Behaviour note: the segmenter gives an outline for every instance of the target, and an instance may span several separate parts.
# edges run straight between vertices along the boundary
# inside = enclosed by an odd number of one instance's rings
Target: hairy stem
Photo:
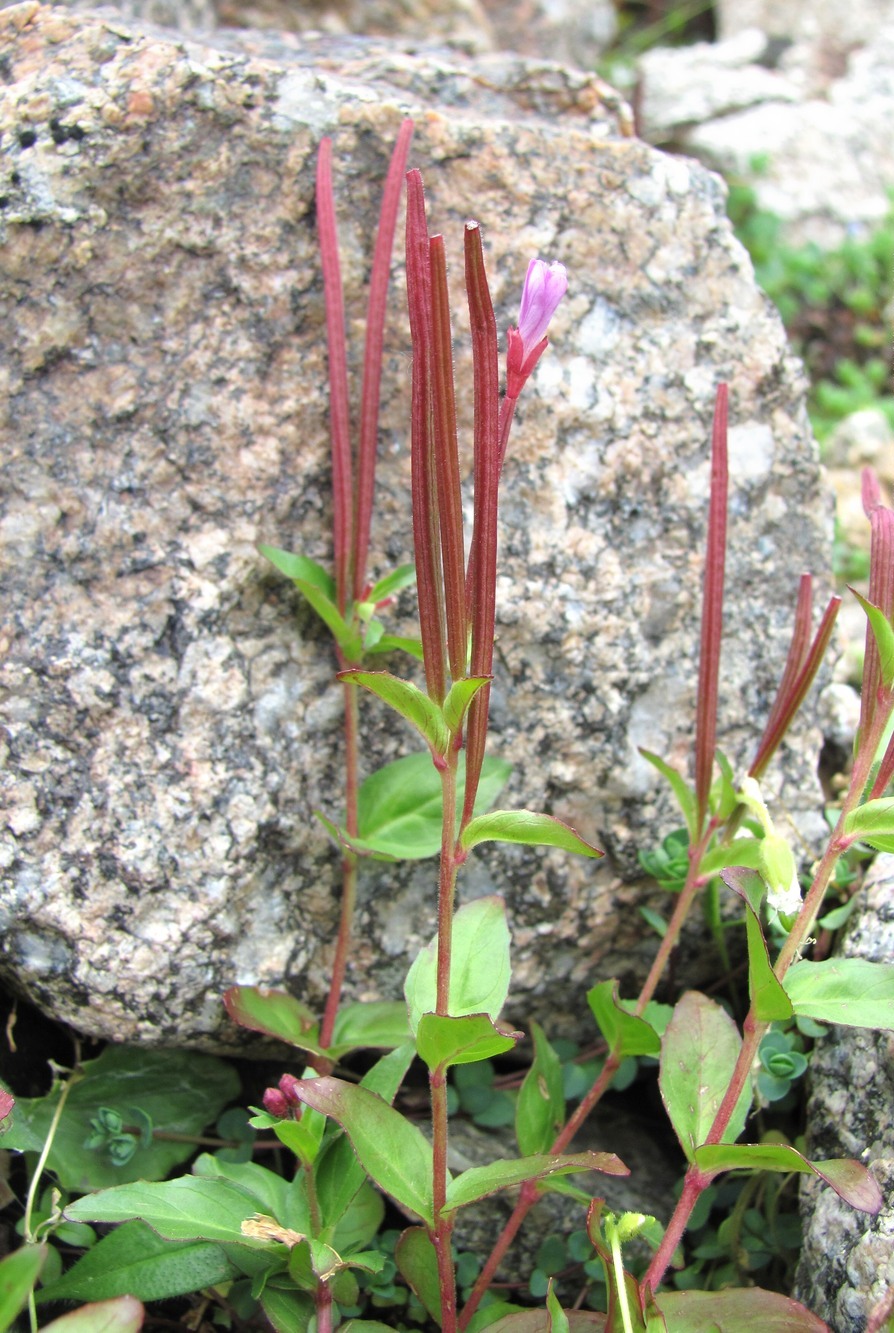
[[[324,1047],[331,1045],[334,1026],[341,999],[351,942],[352,925],[356,905],[357,859],[353,852],[344,850],[342,862],[342,890],[340,919],[329,989],[320,1030],[320,1044]],[[358,690],[355,685],[344,682],[345,785],[346,827],[349,836],[358,836],[359,747],[359,709]]]
[[[455,1333],[457,1326],[456,1280],[451,1248],[452,1218],[444,1213],[448,1175],[447,1159],[448,1147],[448,1120],[446,1075],[441,1069],[430,1072],[434,1163],[433,1196],[435,1227],[432,1238],[436,1251],[441,1302],[441,1333]]]

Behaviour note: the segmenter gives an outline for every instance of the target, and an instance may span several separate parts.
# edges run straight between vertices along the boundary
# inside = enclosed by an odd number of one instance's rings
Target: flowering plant
[[[863,713],[853,771],[831,839],[801,899],[793,851],[777,831],[759,783],[813,682],[832,632],[839,599],[831,599],[812,634],[812,582],[801,578],[791,645],[777,695],[746,776],[738,783],[716,745],[727,518],[727,387],[718,388],[711,445],[712,477],[704,584],[692,782],[656,754],[644,755],[671,784],[685,823],[685,860],[675,905],[639,996],[624,1000],[613,977],[596,981],[585,997],[599,1031],[603,1060],[573,1113],[568,1115],[558,1050],[533,1023],[535,1059],[519,1086],[514,1110],[518,1155],[450,1173],[448,1076],[453,1071],[514,1052],[522,1035],[500,1021],[510,982],[510,932],[506,904],[493,895],[456,907],[456,883],[471,852],[484,841],[548,845],[590,858],[602,855],[572,828],[544,812],[491,808],[506,771],[486,754],[496,612],[499,484],[517,401],[547,346],[547,329],[569,283],[562,264],[531,260],[516,325],[508,329],[504,396],[500,397],[498,335],[478,223],[464,228],[464,271],[473,353],[473,519],[470,535],[464,525],[445,240],[430,234],[420,174],[406,174],[406,274],[413,361],[411,414],[412,518],[416,562],[369,583],[366,570],[374,489],[376,428],[388,268],[412,126],[400,130],[386,185],[372,274],[358,446],[351,448],[344,330],[329,141],[320,145],[317,197],[328,331],[332,442],[334,574],[302,556],[268,546],[262,550],[302,593],[331,632],[345,701],[345,815],[325,821],[343,857],[342,913],[329,994],[321,1018],[293,994],[234,986],[225,1002],[237,1023],[295,1046],[307,1066],[267,1089],[252,1122],[295,1156],[296,1172],[288,1180],[256,1164],[204,1153],[188,1177],[105,1188],[66,1207],[68,1223],[140,1221],[150,1227],[102,1239],[92,1255],[112,1255],[138,1295],[146,1264],[167,1293],[191,1289],[175,1242],[201,1248],[201,1285],[241,1289],[277,1331],[328,1333],[347,1317],[360,1331],[389,1327],[364,1318],[364,1296],[393,1264],[425,1315],[443,1329],[510,1333],[571,1327],[552,1282],[537,1317],[494,1296],[499,1267],[533,1204],[549,1189],[585,1204],[585,1260],[603,1274],[604,1309],[575,1313],[575,1327],[618,1333],[691,1333],[700,1328],[817,1330],[826,1326],[794,1300],[756,1287],[707,1292],[669,1287],[694,1210],[713,1182],[728,1172],[800,1173],[820,1178],[855,1208],[877,1212],[882,1198],[872,1174],[857,1160],[812,1162],[788,1142],[740,1142],[748,1125],[761,1040],[772,1028],[809,1020],[894,1029],[894,965],[808,959],[809,936],[840,856],[858,840],[883,850],[894,847],[894,802],[884,794],[894,769],[894,742],[885,740],[894,708],[894,519],[871,476],[863,487],[872,540]],[[366,834],[357,772],[360,691],[380,697],[416,732],[424,748],[414,772],[435,777],[441,793],[434,937],[408,970],[403,1000],[343,1005],[359,856],[417,855]],[[569,1152],[575,1134],[628,1060],[657,1059],[661,1097],[687,1163],[679,1204],[664,1221],[638,1212],[615,1214],[569,1179],[586,1171],[621,1176],[628,1168],[613,1152]],[[720,876],[745,913],[749,997],[741,1027],[709,996],[689,991],[669,1011],[653,999],[693,902]],[[459,1210],[512,1189],[514,1210],[476,1274],[459,1284],[452,1236]],[[389,636],[380,618],[392,595],[416,579],[420,640]],[[431,1128],[423,1133],[399,1092],[414,1059],[425,1069]],[[400,649],[422,662],[422,681],[369,667],[377,653]],[[385,1195],[409,1221],[390,1253],[381,1238]],[[61,1292],[82,1298],[100,1261],[74,1269]],[[343,1061],[357,1050],[382,1052],[357,1081]],[[394,765],[376,775],[380,801],[398,790]],[[637,1258],[634,1238],[645,1242],[648,1258]]]

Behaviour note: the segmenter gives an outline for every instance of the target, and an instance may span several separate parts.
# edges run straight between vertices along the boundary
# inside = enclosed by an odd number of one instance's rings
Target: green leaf
[[[470,1168],[448,1183],[445,1210],[449,1213],[503,1190],[531,1181],[593,1170],[616,1176],[629,1175],[628,1168],[612,1153],[583,1152],[569,1155],[539,1154],[512,1160],[498,1160],[485,1166]]]
[[[848,837],[866,842],[877,850],[888,851],[894,849],[894,798],[881,798],[867,802],[850,813],[846,818],[844,824],[844,832]]]
[[[459,1017],[441,1016],[434,1013],[425,1013],[420,1018],[416,1035],[418,1054],[431,1070],[446,1070],[449,1066],[473,1063],[488,1059],[513,1049],[524,1034],[520,1033],[507,1034],[499,1031],[488,1014],[476,1014]]]
[[[746,905],[746,927],[749,974],[749,992],[757,1020],[769,1022],[788,1020],[793,1012],[791,1002],[773,970],[760,921],[760,910],[765,892],[764,882],[758,874],[751,870],[727,869],[722,875],[724,882],[743,899]]]
[[[453,682],[442,706],[444,719],[449,729],[454,735],[460,730],[471,702],[477,693],[492,680],[492,676],[464,677]]]
[[[308,1333],[316,1314],[313,1298],[305,1293],[296,1291],[292,1285],[284,1287],[275,1282],[268,1282],[264,1287],[260,1299],[262,1308],[276,1333]]]
[[[45,1245],[25,1245],[4,1258],[0,1264],[0,1333],[5,1333],[24,1306],[36,1283],[47,1252]]]
[[[520,1153],[525,1156],[547,1152],[564,1124],[565,1104],[561,1063],[539,1024],[531,1022],[535,1051],[535,1057],[520,1088],[516,1103],[515,1130]]]
[[[361,784],[358,795],[358,834],[366,849],[400,859],[420,859],[435,855],[440,851],[442,832],[442,783],[429,751],[400,758],[376,771]],[[511,765],[505,761],[486,756],[475,803],[475,814],[481,814],[489,808],[511,773]],[[457,784],[457,804],[461,810],[465,791],[465,754],[459,760]]]
[[[395,1261],[400,1272],[430,1316],[440,1326],[441,1320],[440,1283],[436,1252],[428,1232],[423,1227],[411,1227],[402,1233],[395,1247]]]
[[[298,1081],[295,1086],[298,1096],[306,1104],[336,1120],[345,1131],[364,1170],[383,1190],[429,1225],[433,1225],[432,1174],[432,1148],[419,1129],[375,1094],[362,1087],[327,1077]]]
[[[318,1041],[318,1021],[309,1008],[286,991],[256,986],[233,986],[224,993],[223,1001],[229,1017],[240,1026],[263,1033],[313,1054],[322,1053]]]
[[[694,793],[680,773],[654,753],[640,747],[639,752],[671,785],[682,813],[691,841],[697,836],[696,802]]]
[[[736,1025],[720,1005],[697,992],[686,992],[678,1003],[662,1040],[659,1081],[661,1095],[674,1129],[688,1159],[692,1162],[694,1150],[705,1141],[730,1082],[742,1043]],[[723,1142],[733,1142],[742,1132],[752,1100],[750,1079],[746,1084],[723,1138]]]
[[[608,980],[593,987],[587,994],[587,1000],[598,1026],[612,1053],[623,1058],[642,1055],[657,1056],[660,1052],[661,1045],[659,1036],[645,1018],[634,1016],[619,998],[619,981]]]
[[[695,1150],[694,1161],[698,1169],[712,1176],[728,1170],[766,1170],[776,1172],[814,1174],[830,1185],[833,1190],[853,1208],[872,1214],[879,1212],[883,1202],[881,1191],[875,1179],[863,1165],[853,1159],[839,1159],[811,1162],[790,1145],[767,1143],[763,1144],[737,1144],[703,1145]]]
[[[439,706],[414,684],[386,672],[373,672],[358,670],[338,672],[338,678],[346,683],[360,685],[380,698],[415,727],[437,755],[446,755],[450,742],[450,735]]]
[[[515,844],[552,846],[594,858],[604,856],[601,851],[580,837],[574,829],[554,817],[526,810],[502,810],[492,812],[472,819],[463,832],[460,839],[461,845],[466,852],[483,841],[501,841]]]
[[[660,1292],[653,1300],[666,1320],[667,1333],[746,1333],[749,1329],[757,1333],[829,1333],[828,1325],[795,1300],[777,1293],[754,1288],[701,1291]]]
[[[472,901],[458,909],[454,916],[451,945],[451,971],[449,991],[449,1010],[452,1017],[460,1017],[471,1014],[486,1014],[496,1021],[507,997],[510,977],[510,939],[504,901],[495,894]],[[438,942],[436,937],[418,954],[407,975],[405,989],[411,1028],[416,1033],[422,1015],[437,1010],[437,964]]]
[[[163,1182],[138,1182],[119,1186],[82,1197],[66,1206],[64,1216],[70,1220],[115,1223],[140,1218],[161,1236],[170,1240],[207,1240],[242,1244],[256,1248],[259,1243],[244,1237],[240,1224],[257,1211],[252,1195],[224,1178],[208,1179],[186,1176]]]
[[[885,689],[889,689],[894,681],[894,629],[881,609],[871,603],[852,588],[849,588],[866,614],[878,649],[880,667],[881,683]]]
[[[554,1290],[552,1277],[550,1278],[546,1302],[549,1327],[549,1333],[569,1333],[570,1327],[568,1318],[562,1308]]]
[[[794,964],[787,973],[783,983],[796,1015],[806,1016],[821,1022],[879,1030],[894,1030],[894,964],[880,963],[854,958],[842,958],[818,962],[802,961]]]
[[[307,1197],[305,1178],[302,1172],[295,1173],[288,1179],[255,1162],[229,1162],[216,1155],[202,1153],[193,1165],[193,1174],[207,1180],[222,1179],[231,1183],[250,1197],[256,1212],[272,1216],[283,1226],[304,1233],[311,1231],[311,1213]],[[314,1118],[325,1124],[324,1118],[309,1112]]]
[[[214,1123],[224,1106],[239,1094],[239,1076],[222,1060],[192,1051],[159,1051],[109,1045],[96,1060],[86,1061],[70,1091],[54,1137],[47,1164],[65,1191],[77,1193],[134,1180],[162,1178],[194,1152],[192,1138]],[[135,1151],[125,1165],[116,1165],[105,1150],[84,1148],[93,1133],[92,1121],[108,1108],[120,1114],[125,1126],[138,1125],[148,1117],[155,1131],[180,1136],[169,1142],[155,1136],[147,1146],[137,1137]],[[58,1086],[44,1098],[18,1099],[3,1138],[3,1147],[32,1152],[46,1142],[62,1089]]]
[[[143,1326],[145,1313],[142,1304],[132,1296],[125,1295],[110,1301],[88,1305],[60,1317],[44,1327],[43,1333],[137,1333]]]
[[[728,844],[722,844],[714,848],[703,857],[699,865],[699,875],[704,877],[713,876],[727,868],[744,868],[755,870],[759,869],[761,840],[751,837],[738,837]]]
[[[335,602],[336,596],[336,587],[334,579],[321,565],[310,559],[269,545],[261,544],[257,548],[260,554],[272,563],[280,572],[293,581],[308,583],[319,589],[330,601]]]
[[[399,591],[415,583],[416,579],[415,565],[411,562],[400,566],[376,582],[367,595],[365,600],[376,604],[392,596]]]
[[[326,1050],[330,1058],[337,1060],[354,1049],[392,1049],[401,1046],[410,1036],[405,1003],[398,1001],[368,1001],[347,1004],[340,1009],[334,1024],[332,1045]]]
[[[362,651],[361,639],[357,629],[345,621],[334,602],[312,582],[295,579],[295,585],[330,631],[336,642],[342,650],[348,662],[358,661]]]
[[[117,1227],[83,1255],[63,1276],[40,1290],[38,1302],[63,1300],[94,1301],[130,1294],[145,1302],[162,1300],[216,1285],[238,1276],[239,1271],[231,1262],[222,1246],[206,1241],[174,1242],[163,1239],[143,1221],[134,1220]]]
[[[477,1322],[479,1315],[474,1316],[469,1325],[469,1333],[483,1333],[484,1328],[490,1333],[550,1333],[548,1313],[545,1309],[533,1309],[521,1311],[513,1308],[513,1312],[492,1320],[486,1320],[486,1316],[496,1307],[487,1307],[481,1313],[482,1322]],[[588,1311],[571,1311],[566,1315],[571,1333],[609,1333],[605,1314]]]
[[[419,661],[423,661],[423,651],[420,639],[390,635],[382,635],[373,646],[366,646],[365,651],[371,654],[382,654],[397,651],[404,651]],[[352,1326],[358,1326],[362,1321],[350,1321]]]
[[[341,1235],[340,1228],[366,1179],[365,1173],[356,1156],[346,1135],[342,1134],[323,1144],[323,1150],[314,1167],[318,1200],[324,1224],[333,1242]],[[376,1094],[391,1104],[415,1055],[414,1043],[408,1042],[403,1046],[381,1058],[367,1073],[361,1081],[361,1086]],[[348,1248],[342,1240],[342,1248]]]

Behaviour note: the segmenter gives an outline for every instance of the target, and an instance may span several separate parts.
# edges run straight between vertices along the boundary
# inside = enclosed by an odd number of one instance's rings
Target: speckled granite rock
[[[811,1062],[811,1091],[807,1112],[808,1156],[818,1160],[853,1155],[866,1163],[877,1179],[886,1202],[875,1219],[849,1208],[834,1192],[805,1177],[802,1182],[801,1209],[805,1241],[798,1269],[795,1295],[829,1323],[834,1333],[865,1333],[871,1315],[894,1290],[894,1036],[890,1033],[835,1027],[817,1043]],[[894,856],[880,855],[868,876],[842,946],[841,955],[885,963],[894,960]]]
[[[493,748],[517,765],[507,800],[563,815],[613,854],[602,865],[490,846],[467,868],[462,896],[501,889],[510,900],[516,965],[512,1018],[536,1013],[550,1030],[590,1033],[581,992],[597,977],[642,975],[654,948],[637,911],[636,852],[678,822],[639,744],[685,764],[692,717],[711,414],[716,381],[731,380],[731,544],[721,743],[737,763],[745,757],[782,667],[799,571],[827,563],[830,515],[804,407],[802,375],[724,217],[721,184],[703,170],[623,136],[596,80],[549,65],[394,54],[386,45],[249,36],[250,51],[181,42],[25,5],[0,12],[6,81],[0,101],[4,328],[2,449],[3,717],[2,971],[45,1008],[85,1031],[130,1040],[226,1045],[219,995],[232,982],[283,982],[315,1004],[322,996],[337,914],[338,859],[311,811],[339,806],[340,694],[324,634],[309,611],[255,553],[258,540],[330,558],[323,313],[312,204],[318,138],[334,132],[352,356],[356,365],[370,233],[390,143],[406,111],[419,122],[413,157],[426,176],[432,215],[458,270],[463,221],[472,209],[482,222],[500,327],[513,320],[528,258],[537,252],[566,262],[573,284],[519,418],[505,475]],[[364,866],[349,988],[353,996],[397,995],[408,960],[433,930],[433,862],[398,868]],[[389,335],[372,570],[408,557],[408,339],[396,312]],[[802,726],[772,778],[795,816],[817,811],[816,730]],[[405,728],[370,702],[370,766],[414,748]],[[702,973],[712,966],[697,924],[691,942]],[[461,385],[470,362],[463,342],[455,352]],[[471,405],[460,395],[465,439]]]

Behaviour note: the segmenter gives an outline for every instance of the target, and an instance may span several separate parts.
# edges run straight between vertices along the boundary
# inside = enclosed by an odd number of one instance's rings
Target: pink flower
[[[508,329],[507,366],[507,397],[513,401],[517,399],[525,382],[547,345],[546,330],[567,288],[568,282],[565,266],[557,262],[549,263],[540,259],[530,261],[523,289],[517,328]]]
[[[526,352],[530,352],[545,336],[548,326],[568,286],[567,274],[564,265],[557,262],[549,263],[540,259],[532,259],[529,264],[521,298],[518,327]]]

